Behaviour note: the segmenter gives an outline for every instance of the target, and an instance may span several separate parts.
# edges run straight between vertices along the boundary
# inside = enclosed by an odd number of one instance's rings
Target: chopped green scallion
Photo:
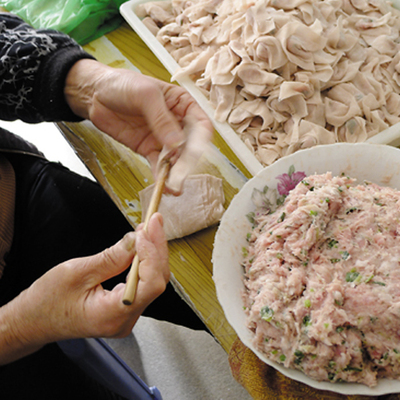
[[[349,371],[362,372],[362,368],[355,367],[351,366],[346,366],[348,367],[344,368],[344,371]]]
[[[368,283],[373,279],[374,275],[372,275],[368,277],[365,281],[365,283]]]
[[[282,213],[278,219],[278,222],[283,222],[285,218],[286,214],[287,213],[283,212]]]
[[[358,273],[355,269],[352,269],[350,272],[346,273],[346,282],[354,282],[359,275],[359,271]]]
[[[299,350],[296,350],[294,353],[295,357],[296,357],[294,361],[295,364],[297,365],[301,364],[302,361],[305,356],[303,352]]]
[[[311,321],[311,317],[308,315],[307,315],[303,317],[303,325],[308,326],[310,326],[312,324]]]
[[[261,309],[260,314],[261,318],[266,321],[269,322],[272,320],[274,313],[273,309],[272,309],[267,306],[265,306]]]
[[[347,260],[349,258],[350,254],[349,255],[348,251],[344,251],[340,254],[342,254],[342,258],[343,260]]]
[[[331,372],[329,372],[328,375],[328,379],[332,381],[332,379],[333,381],[336,375],[335,373]]]
[[[338,247],[336,246],[338,243],[338,241],[334,239],[330,239],[328,243],[328,245],[330,248],[334,247]]]

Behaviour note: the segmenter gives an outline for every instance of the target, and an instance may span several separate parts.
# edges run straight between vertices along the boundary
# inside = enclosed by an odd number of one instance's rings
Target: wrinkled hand
[[[208,143],[212,137],[213,130],[212,125],[207,116],[187,91],[178,86],[129,70],[111,68],[96,61],[84,59],[77,62],[70,71],[66,80],[65,93],[67,101],[74,113],[91,121],[99,129],[148,159],[155,173],[155,167],[159,154],[163,147],[170,151],[181,148],[178,152],[194,154],[185,157],[192,163],[198,159],[198,151],[199,145]],[[196,140],[196,146],[186,146],[187,137],[189,141]],[[194,134],[189,135],[183,131],[188,125]]]
[[[123,337],[130,333],[134,324],[147,306],[164,291],[169,278],[168,250],[164,232],[162,228],[162,216],[156,212],[149,222],[147,233],[140,229],[135,233],[129,233],[117,244],[94,256],[70,260],[55,267],[46,273],[5,307],[12,307],[13,321],[9,322],[12,326],[14,334],[27,348],[39,348],[47,343],[64,339],[86,337]],[[110,291],[104,290],[100,283],[128,269],[131,265],[136,248],[140,259],[139,271],[140,278],[134,303],[130,306],[123,305],[122,300],[125,284],[121,283]]]

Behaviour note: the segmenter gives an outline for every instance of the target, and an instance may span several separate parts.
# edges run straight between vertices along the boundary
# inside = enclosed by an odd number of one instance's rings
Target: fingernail
[[[157,218],[159,222],[162,227],[164,226],[164,220],[162,214],[161,214],[158,212],[154,214],[153,217],[153,218]]]
[[[121,243],[123,246],[127,251],[131,251],[135,246],[136,236],[135,232],[128,232],[123,238],[121,242]]]

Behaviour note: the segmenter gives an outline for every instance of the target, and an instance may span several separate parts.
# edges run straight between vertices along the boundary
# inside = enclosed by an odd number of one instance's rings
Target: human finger
[[[171,192],[179,194],[182,190],[183,184],[186,177],[192,173],[202,155],[206,152],[213,137],[213,131],[211,125],[202,121],[191,115],[187,115],[184,119],[185,124],[184,129],[187,134],[187,139],[177,160],[171,169],[166,185]]]
[[[95,255],[88,257],[82,258],[82,265],[79,269],[79,274],[84,277],[89,287],[93,287],[113,277],[118,275],[124,271],[130,266],[135,253],[135,247],[137,236],[135,232],[129,232],[118,242],[114,245]]]
[[[141,230],[138,234],[136,246],[138,256],[140,261],[139,268],[139,279],[136,297],[133,304],[137,307],[144,308],[164,291],[169,280],[170,276],[168,257],[168,248],[164,232],[162,228],[162,218],[160,214],[156,212],[149,221],[147,232]]]
[[[161,144],[171,150],[179,147],[185,140],[185,135],[183,131],[177,115],[173,112],[174,104],[167,104],[166,98],[168,95],[169,91],[174,89],[171,85],[167,85],[172,88],[161,90],[158,84],[153,85],[151,80],[145,91],[146,95],[142,97],[141,110],[153,134]]]

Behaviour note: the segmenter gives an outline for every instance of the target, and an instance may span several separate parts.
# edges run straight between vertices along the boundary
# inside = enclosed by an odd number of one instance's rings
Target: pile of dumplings
[[[136,13],[181,67],[172,79],[189,75],[215,108],[214,118],[221,122],[228,122],[263,165],[269,165],[279,158],[303,148],[339,142],[362,142],[400,121],[400,13],[389,2],[380,0],[168,0],[139,5]]]

